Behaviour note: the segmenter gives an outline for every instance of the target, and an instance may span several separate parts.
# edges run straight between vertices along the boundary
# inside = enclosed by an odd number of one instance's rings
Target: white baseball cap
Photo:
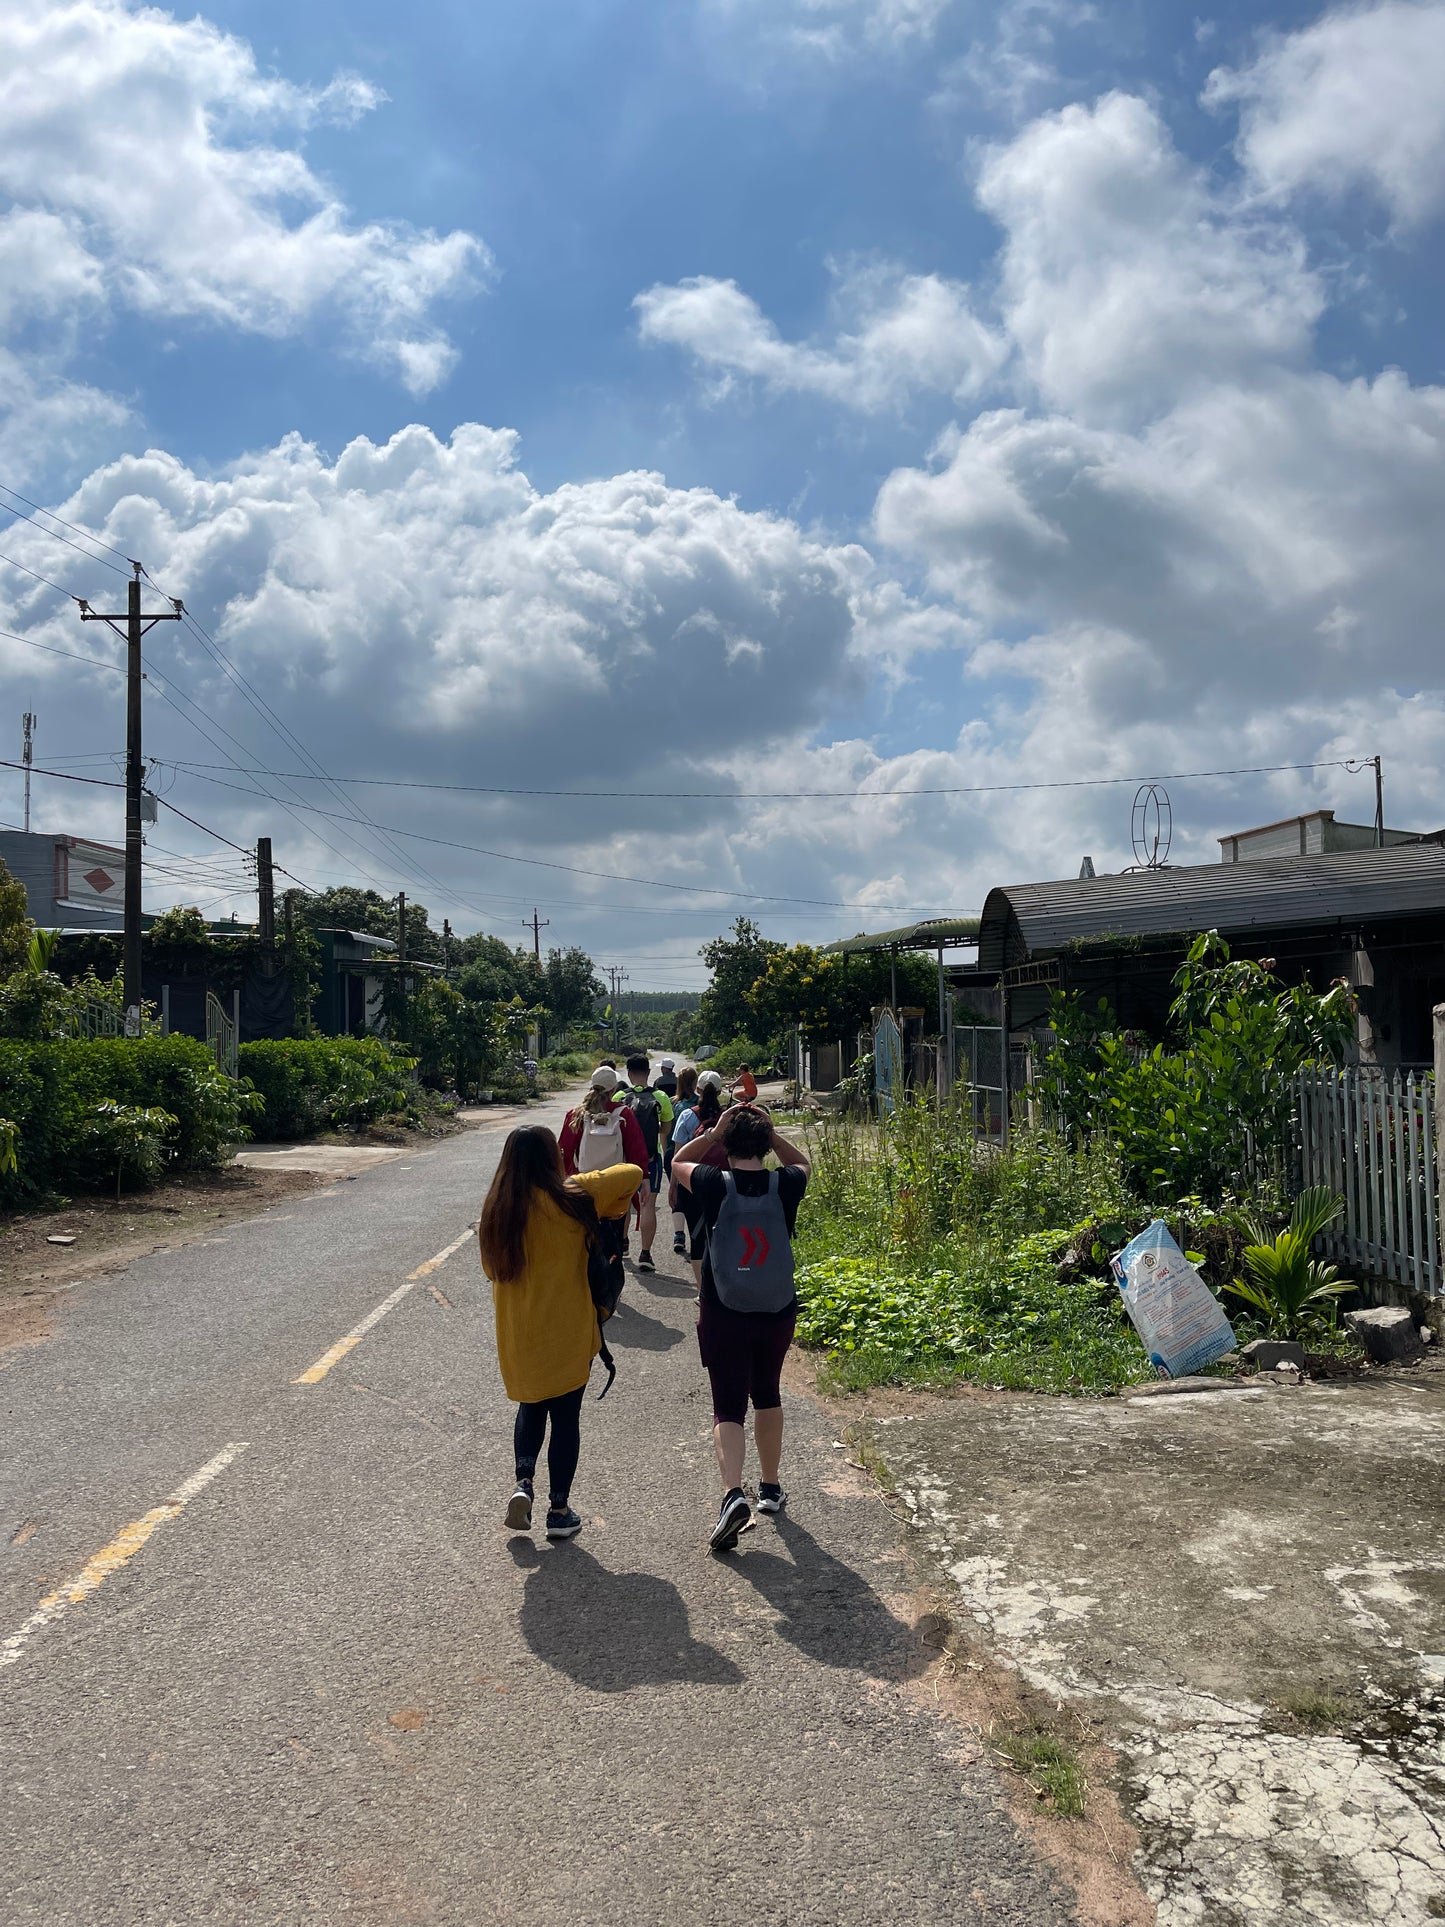
[[[609,1092],[616,1090],[619,1080],[618,1073],[609,1066],[601,1065],[593,1072],[590,1081],[592,1088]]]
[[[666,1056],[661,1059],[660,1069],[669,1070],[675,1068],[675,1060],[671,1057]]]
[[[718,1072],[707,1070],[701,1073],[697,1081],[697,1089],[701,1091],[707,1089],[720,1091],[723,1086],[723,1080]]]

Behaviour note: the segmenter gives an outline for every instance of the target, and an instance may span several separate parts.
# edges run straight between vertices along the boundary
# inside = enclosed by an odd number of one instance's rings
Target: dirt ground
[[[1433,1356],[1422,1367],[1324,1383],[1097,1401],[966,1391],[954,1397],[884,1394],[837,1402],[839,1421],[905,1522],[960,1638],[951,1642],[982,1679],[998,1663],[1016,1675],[1022,1703],[1051,1710],[1054,1729],[1115,1781],[1138,1875],[1163,1927],[1352,1927],[1364,1921],[1421,1927],[1445,1911],[1445,1373]]]

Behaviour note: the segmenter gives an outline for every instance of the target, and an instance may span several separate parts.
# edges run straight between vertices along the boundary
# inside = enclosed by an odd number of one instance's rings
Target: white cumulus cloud
[[[1399,225],[1412,226],[1439,212],[1445,201],[1445,9],[1440,0],[1382,0],[1382,4],[1333,10],[1297,33],[1269,35],[1256,60],[1239,70],[1218,69],[1211,77],[1205,99],[1214,106],[1237,104],[1240,110],[1239,155],[1253,180],[1264,193],[1281,198],[1304,190],[1329,195],[1361,186],[1382,202]]]
[[[960,400],[976,393],[999,368],[1006,351],[998,335],[976,316],[966,286],[937,275],[909,275],[882,266],[843,274],[837,293],[839,324],[831,339],[789,342],[735,281],[703,276],[646,290],[635,299],[642,339],[686,349],[723,389],[734,380],[757,381],[774,390],[816,394],[867,413],[902,406],[916,392],[937,392]]]
[[[440,234],[401,222],[356,222],[333,188],[309,167],[298,144],[307,127],[321,120],[350,122],[382,99],[369,83],[346,74],[317,89],[264,75],[248,45],[199,17],[188,20],[113,0],[0,0],[0,188],[21,215],[51,223],[57,250],[29,268],[40,299],[64,259],[110,302],[159,316],[197,317],[238,329],[279,336],[323,317],[335,320],[355,351],[394,371],[414,392],[424,392],[444,376],[454,353],[432,316],[439,298],[465,290],[489,264],[484,245],[466,232]]]

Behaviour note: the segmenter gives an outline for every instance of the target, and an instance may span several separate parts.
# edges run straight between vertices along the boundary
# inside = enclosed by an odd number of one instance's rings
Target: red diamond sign
[[[85,873],[82,880],[98,893],[102,894],[115,886],[115,880],[105,871],[97,867]]]

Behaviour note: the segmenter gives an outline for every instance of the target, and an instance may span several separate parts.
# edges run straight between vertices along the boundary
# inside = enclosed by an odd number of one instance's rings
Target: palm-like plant
[[[1353,1288],[1352,1281],[1341,1277],[1336,1267],[1310,1257],[1312,1240],[1337,1221],[1343,1212],[1345,1202],[1326,1187],[1314,1187],[1301,1193],[1294,1204],[1288,1226],[1271,1238],[1259,1220],[1246,1221],[1245,1231],[1249,1241],[1242,1256],[1247,1277],[1235,1279],[1226,1289],[1260,1314],[1270,1337],[1297,1339],[1304,1325],[1334,1308],[1334,1302]]]

